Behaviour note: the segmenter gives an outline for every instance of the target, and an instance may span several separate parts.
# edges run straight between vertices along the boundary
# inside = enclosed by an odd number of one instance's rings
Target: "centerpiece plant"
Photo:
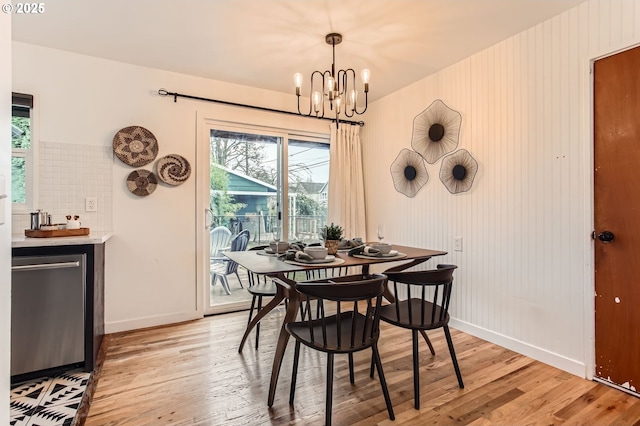
[[[323,229],[322,234],[324,239],[325,245],[328,251],[328,254],[334,255],[337,253],[338,249],[339,242],[341,241],[343,233],[343,229],[341,226],[332,224],[326,225]]]

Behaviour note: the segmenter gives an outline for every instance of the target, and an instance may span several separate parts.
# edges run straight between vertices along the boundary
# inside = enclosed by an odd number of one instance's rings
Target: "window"
[[[19,210],[26,210],[30,209],[32,205],[33,167],[33,145],[32,141],[33,129],[32,119],[33,101],[33,96],[19,93],[12,93],[12,119],[11,134],[12,148],[11,169],[12,179],[11,196],[14,209]]]
[[[210,207],[213,217],[212,226],[227,226],[234,232],[248,228],[253,241],[265,243],[277,236],[287,240],[311,241],[319,239],[320,228],[326,223],[329,162],[329,145],[326,137],[282,133],[275,135],[246,128],[235,131],[211,128],[210,141],[211,194]],[[288,203],[281,202],[286,198]]]

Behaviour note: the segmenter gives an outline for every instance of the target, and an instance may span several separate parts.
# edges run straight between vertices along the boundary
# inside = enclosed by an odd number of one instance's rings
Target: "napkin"
[[[290,241],[288,250],[303,251],[305,247],[316,246],[320,246],[322,245],[318,242],[307,244],[303,242],[299,241],[294,241],[296,242],[291,242]],[[293,259],[288,259],[291,260]]]
[[[298,261],[309,261],[313,260],[313,257],[303,251],[292,249],[288,249],[284,254],[279,257],[283,259],[283,260]]]
[[[377,249],[373,248],[369,246],[361,245],[360,247],[356,247],[352,249],[347,253],[352,256],[353,255],[363,254],[364,255],[377,257],[382,256],[382,253]]]
[[[314,259],[311,255],[308,254],[303,251],[297,251],[295,254],[295,260],[298,261],[310,261]]]
[[[351,239],[349,240],[342,240],[339,242],[338,249],[342,250],[343,249],[350,249],[361,246],[363,245],[361,240],[359,239]]]
[[[288,248],[297,251],[303,251],[305,246],[306,246],[305,243],[299,242],[291,242]]]

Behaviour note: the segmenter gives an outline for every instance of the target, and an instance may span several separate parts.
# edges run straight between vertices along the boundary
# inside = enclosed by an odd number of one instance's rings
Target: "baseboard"
[[[152,327],[183,322],[203,318],[202,312],[196,311],[192,311],[190,312],[180,312],[155,316],[138,318],[128,320],[107,322],[105,324],[105,334],[110,334],[120,332]]]
[[[583,378],[587,378],[586,364],[566,357],[501,334],[472,324],[451,318],[449,325],[456,329],[490,342],[511,350],[562,370]]]

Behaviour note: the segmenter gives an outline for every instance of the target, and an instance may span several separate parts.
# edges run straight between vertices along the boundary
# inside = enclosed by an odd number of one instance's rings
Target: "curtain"
[[[342,226],[344,230],[343,238],[366,237],[364,186],[361,143],[359,134],[360,126],[343,123],[338,126],[332,122],[330,141],[330,163],[328,205],[328,222]]]

